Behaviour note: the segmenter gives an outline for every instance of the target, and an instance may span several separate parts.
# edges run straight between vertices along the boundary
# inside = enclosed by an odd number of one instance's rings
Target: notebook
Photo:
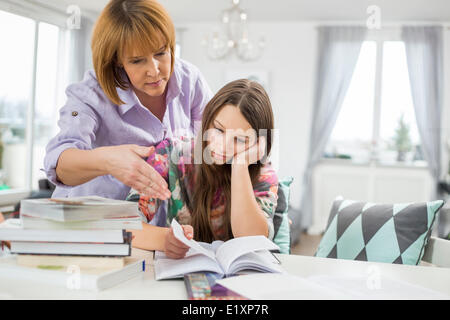
[[[283,273],[284,271],[277,260],[269,250],[279,250],[278,246],[264,236],[252,236],[235,238],[225,242],[221,241],[215,241],[211,244],[198,242],[194,240],[189,240],[184,236],[183,229],[174,218],[171,223],[175,237],[191,248],[183,259],[169,259],[163,252],[155,251],[155,280],[178,278],[182,278],[186,273],[201,272],[212,272],[224,276],[230,276],[235,274],[244,270],[250,270],[262,272]]]

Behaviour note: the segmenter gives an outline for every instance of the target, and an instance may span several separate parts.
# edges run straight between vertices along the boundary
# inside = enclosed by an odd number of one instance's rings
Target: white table
[[[135,277],[114,287],[98,292],[74,290],[35,283],[8,279],[7,275],[0,275],[0,299],[165,299],[188,299],[183,280],[170,280],[158,281],[154,280],[154,272],[152,262],[146,271]],[[450,269],[427,266],[411,266],[332,259],[295,255],[277,255],[286,271],[294,275],[305,277],[317,275],[346,276],[369,276],[375,273],[382,279],[386,277],[418,285],[444,293],[450,296]]]

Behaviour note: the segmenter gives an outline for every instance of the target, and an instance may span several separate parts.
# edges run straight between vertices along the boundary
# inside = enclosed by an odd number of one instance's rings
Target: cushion
[[[344,199],[340,197],[333,202],[326,230],[315,255],[321,257],[402,264],[415,265],[419,264],[424,253],[424,249],[431,234],[432,227],[438,211],[445,202],[441,200],[429,202],[389,204],[376,204]]]
[[[288,215],[289,202],[290,192],[290,186],[293,180],[293,177],[289,177],[279,180],[278,187],[278,198],[274,216],[273,220],[274,226],[274,236],[273,240],[280,248],[280,253],[289,254],[290,252],[290,227]]]

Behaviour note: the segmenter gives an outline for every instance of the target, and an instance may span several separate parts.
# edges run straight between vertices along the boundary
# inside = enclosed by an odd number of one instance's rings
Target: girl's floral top
[[[193,200],[194,181],[193,180],[195,167],[194,162],[194,139],[182,137],[180,138],[168,138],[162,141],[155,147],[155,151],[147,158],[147,162],[167,181],[171,195],[168,202],[166,223],[169,227],[171,222],[174,218],[181,224],[191,224],[191,214],[187,204],[188,200],[191,204]],[[268,163],[262,166],[256,185],[253,186],[255,198],[267,218],[269,229],[269,239],[272,239],[274,234],[273,222],[273,218],[277,203],[278,179],[274,170]],[[223,191],[218,189],[212,202],[210,219],[213,234],[217,240],[224,240],[226,236],[226,226],[224,226],[225,201]],[[127,200],[139,202],[139,210],[143,218],[148,222],[153,219],[161,200],[139,195],[137,191],[132,189],[128,195]]]

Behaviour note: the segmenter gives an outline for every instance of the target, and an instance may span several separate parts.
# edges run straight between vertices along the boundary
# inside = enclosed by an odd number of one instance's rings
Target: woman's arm
[[[110,174],[126,185],[135,188],[146,195],[164,199],[168,197],[159,197],[168,192],[166,183],[142,158],[148,156],[151,148],[134,145],[123,145],[102,147],[94,149],[97,134],[102,122],[102,115],[98,111],[102,109],[98,93],[85,83],[70,85],[66,91],[68,98],[65,106],[61,108],[58,124],[60,132],[48,142],[46,149],[46,155],[44,159],[44,166],[47,177],[51,182],[60,187],[75,186],[85,183],[99,176]],[[100,104],[99,108],[90,107]],[[151,185],[157,190],[152,191]]]
[[[101,153],[100,149],[88,150],[80,150],[73,147],[62,152],[58,160],[56,169],[57,179],[66,185],[73,186],[79,185],[89,181],[99,176],[107,174],[104,164],[101,160]]]
[[[58,180],[67,185],[73,186],[81,184],[99,176],[109,174],[113,176],[126,185],[136,190],[145,195],[152,196],[165,200],[171,195],[167,187],[167,183],[155,169],[146,163],[143,157],[148,157],[153,147],[145,147],[134,145],[121,145],[119,146],[101,147],[91,150],[81,150],[74,148],[67,149],[61,153],[56,166],[56,174]]]
[[[234,237],[257,235],[263,235],[267,237],[269,233],[268,228],[267,220],[262,210],[256,201],[247,164],[232,164],[231,177],[231,226]]]

